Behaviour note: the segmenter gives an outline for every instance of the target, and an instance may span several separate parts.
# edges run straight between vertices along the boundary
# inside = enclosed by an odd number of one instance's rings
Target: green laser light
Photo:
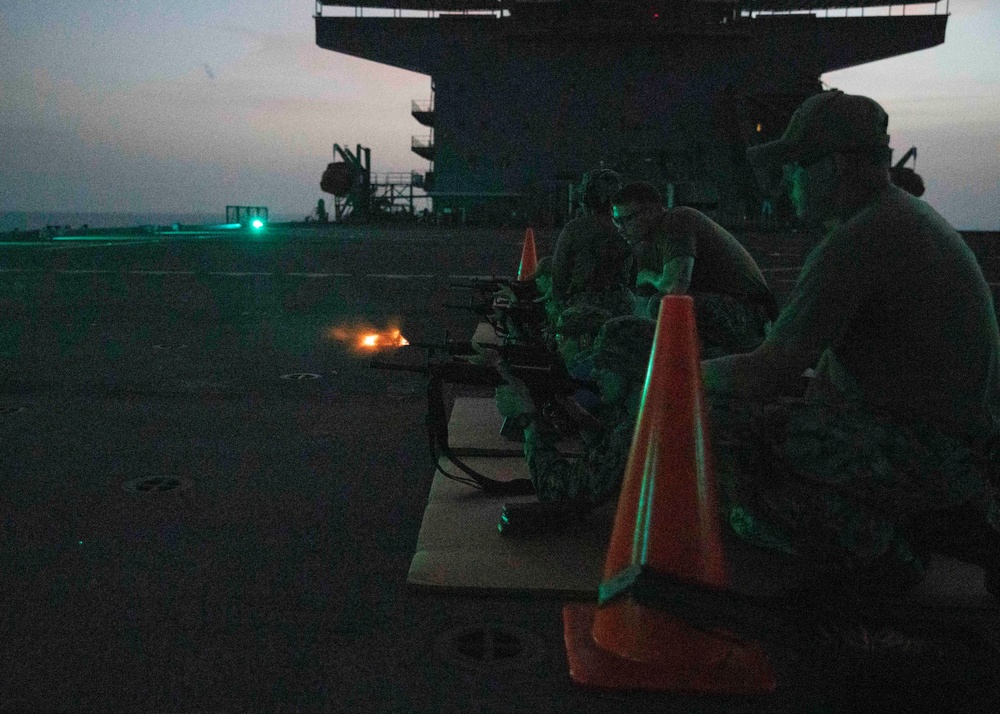
[[[260,229],[263,227],[264,223],[259,219],[255,219],[251,222],[251,226],[255,229]]]

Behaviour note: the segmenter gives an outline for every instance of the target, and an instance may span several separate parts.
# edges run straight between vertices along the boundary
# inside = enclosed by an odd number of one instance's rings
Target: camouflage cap
[[[656,328],[656,321],[648,318],[633,316],[620,316],[608,320],[601,329],[594,343],[594,358],[596,366],[611,369],[634,379],[642,379],[646,374]]]
[[[556,331],[566,337],[578,337],[582,335],[596,335],[602,327],[613,316],[608,310],[589,305],[580,305],[567,308],[559,316],[556,323]]]
[[[585,175],[583,183],[583,206],[589,210],[593,210],[605,205],[610,204],[611,200],[622,187],[622,180],[618,173],[609,169],[599,169]]]
[[[794,113],[781,139],[747,149],[747,158],[754,170],[761,186],[766,192],[775,193],[779,185],[783,166],[795,162],[805,166],[833,153],[882,152],[887,165],[889,160],[888,115],[878,103],[868,97],[846,94],[839,90],[830,90],[812,96],[805,100]]]

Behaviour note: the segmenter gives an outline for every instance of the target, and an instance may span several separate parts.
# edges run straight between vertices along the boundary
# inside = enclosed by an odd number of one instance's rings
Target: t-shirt
[[[689,207],[680,207],[665,211],[660,223],[654,230],[651,240],[658,254],[656,267],[648,266],[659,272],[671,259],[692,256],[694,260],[689,292],[718,293],[756,298],[766,296],[769,292],[765,278],[753,258],[734,236],[702,213]]]
[[[808,256],[791,296],[767,338],[767,342],[820,355],[813,394],[839,397],[908,421],[930,423],[975,445],[997,433],[1000,426],[1000,338],[992,295],[974,255],[956,231],[926,203],[891,185],[875,202],[830,232]]]
[[[613,227],[604,227],[591,216],[583,216],[567,223],[558,238],[553,257],[553,295],[561,301],[583,292],[597,293],[629,287],[631,282],[631,253],[628,245]]]

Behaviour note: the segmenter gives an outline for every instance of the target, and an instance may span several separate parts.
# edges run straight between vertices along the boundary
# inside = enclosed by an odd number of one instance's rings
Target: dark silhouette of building
[[[430,133],[413,139],[413,150],[433,163],[424,180],[438,212],[446,208],[471,216],[534,217],[565,214],[568,189],[586,171],[600,164],[658,184],[673,203],[697,206],[732,224],[761,214],[761,199],[744,159],[746,147],[779,137],[798,103],[821,88],[819,77],[824,73],[935,46],[945,41],[946,2],[934,4],[932,14],[914,14],[913,2],[866,0],[799,1],[789,0],[393,0],[351,2],[320,0],[315,21],[319,47],[430,75],[433,101],[413,103],[412,114]],[[323,6],[354,7],[354,16],[322,16]]]

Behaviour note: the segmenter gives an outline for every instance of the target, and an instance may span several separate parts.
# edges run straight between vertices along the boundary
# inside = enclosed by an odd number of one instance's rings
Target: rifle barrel
[[[514,278],[481,278],[477,279],[453,280],[448,283],[451,288],[467,290],[489,291],[495,292],[504,286],[519,295],[535,292],[536,288],[534,280],[518,280]]]
[[[480,289],[503,286],[517,281],[513,278],[493,277],[491,278],[475,278],[457,279],[449,281],[449,285],[452,287],[468,289]]]
[[[471,355],[476,353],[472,343],[468,341],[448,341],[436,343],[432,342],[418,342],[410,342],[408,346],[415,348],[436,351],[446,352],[453,355]]]
[[[449,341],[440,342],[410,342],[407,346],[413,348],[441,352],[457,356],[469,356],[477,354],[482,350],[492,350],[497,352],[501,358],[523,365],[534,367],[545,367],[552,364],[557,358],[551,350],[543,345],[526,343],[487,344],[477,345],[470,341]]]

